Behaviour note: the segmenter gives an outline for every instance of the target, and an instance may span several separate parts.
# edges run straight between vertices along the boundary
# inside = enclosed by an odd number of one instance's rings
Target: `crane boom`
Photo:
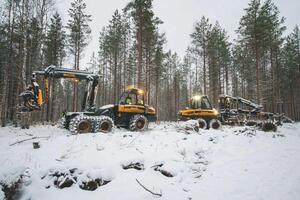
[[[89,72],[80,70],[76,70],[64,68],[58,68],[54,66],[50,66],[45,69],[46,70],[34,71],[32,74],[31,86],[25,91],[20,94],[23,99],[23,108],[25,107],[27,111],[32,111],[40,109],[43,104],[48,102],[49,96],[49,83],[48,79],[51,78],[59,79],[60,78],[69,79],[77,81],[81,81],[85,80],[88,83],[84,94],[84,98],[82,104],[82,110],[85,110],[87,104],[88,104],[88,108],[92,108],[94,106],[94,102],[96,94],[96,88],[98,84],[99,75]],[[46,93],[45,97],[45,101],[41,100],[42,96],[42,92],[39,85],[36,81],[36,76],[41,76],[44,78],[45,92]]]

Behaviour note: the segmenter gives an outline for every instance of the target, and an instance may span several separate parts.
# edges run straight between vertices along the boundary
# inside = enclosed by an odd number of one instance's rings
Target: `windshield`
[[[119,104],[125,104],[126,100],[126,99],[128,96],[128,92],[124,92],[121,96],[119,102]]]
[[[131,92],[124,92],[120,98],[119,103],[119,104],[138,105],[144,105],[144,95],[142,94],[138,94]]]
[[[207,97],[205,96],[199,99],[192,99],[191,102],[191,108],[194,109],[212,109],[212,107]]]

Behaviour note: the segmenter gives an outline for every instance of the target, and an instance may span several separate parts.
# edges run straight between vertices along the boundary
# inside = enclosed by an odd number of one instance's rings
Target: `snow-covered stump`
[[[108,184],[112,180],[107,178],[102,177],[101,173],[98,173],[97,170],[87,171],[83,171],[76,168],[72,168],[74,169],[64,170],[57,170],[50,172],[41,178],[41,179],[45,179],[49,184],[46,185],[45,188],[48,189],[52,186],[57,187],[55,188],[62,189],[67,188],[73,186],[74,184],[78,185],[80,189],[84,190],[93,191],[97,189],[99,187]]]
[[[14,181],[8,183],[0,181],[0,199],[8,199],[6,200],[14,199],[18,199],[20,194],[20,192],[22,185],[22,176],[20,175],[18,179]]]
[[[176,126],[176,130],[179,132],[183,132],[187,134],[198,133],[200,128],[199,126],[199,122],[196,120],[190,120],[183,122],[179,122]]]
[[[174,177],[176,175],[174,171],[173,173],[172,171],[165,168],[164,165],[165,164],[157,164],[159,165],[155,165],[151,167],[155,170],[153,171],[157,171],[159,172],[163,175],[167,177]]]
[[[121,164],[122,168],[125,170],[131,169],[140,170],[144,170],[144,163],[140,162],[132,162],[128,163],[125,163]]]

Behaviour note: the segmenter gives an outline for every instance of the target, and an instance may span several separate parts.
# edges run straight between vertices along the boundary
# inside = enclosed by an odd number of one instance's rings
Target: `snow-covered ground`
[[[201,130],[197,133],[190,131],[188,135],[177,123],[162,123],[158,125],[152,124],[150,130],[142,133],[116,129],[113,133],[105,134],[101,133],[76,135],[70,135],[68,131],[52,126],[40,126],[32,127],[28,130],[22,130],[12,127],[0,128],[0,192],[0,199],[5,198],[1,188],[16,182],[21,178],[18,199],[29,199],[33,200],[48,199],[64,199],[126,199],[130,200],[153,199],[169,199],[174,200],[197,199],[268,200],[296,200],[300,198],[300,123],[292,124],[286,124],[275,133],[258,131],[248,127],[225,127],[221,130]],[[41,148],[33,149],[33,142],[39,142]],[[158,195],[154,195],[144,189],[139,183],[147,188]],[[19,143],[15,143],[25,139],[32,139]]]

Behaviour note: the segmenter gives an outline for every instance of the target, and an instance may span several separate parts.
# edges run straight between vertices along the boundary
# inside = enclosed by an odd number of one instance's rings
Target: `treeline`
[[[300,120],[300,40],[299,29],[296,25],[293,32],[286,36],[284,20],[275,4],[270,0],[263,1],[257,0],[251,0],[244,12],[236,31],[237,35],[236,40],[231,41],[228,35],[218,22],[212,23],[208,18],[203,17],[194,23],[194,28],[190,35],[191,41],[185,56],[181,59],[175,52],[167,51],[163,48],[167,41],[165,34],[159,31],[159,25],[163,23],[153,11],[152,0],[131,0],[124,9],[115,11],[110,21],[101,30],[99,36],[99,47],[91,57],[90,61],[87,65],[79,66],[82,55],[91,38],[91,32],[89,24],[92,18],[86,11],[86,6],[83,0],[74,0],[68,11],[69,19],[67,24],[62,24],[60,16],[54,9],[54,2],[50,0],[5,0],[3,5],[0,5],[1,18],[0,23],[0,86],[1,122],[3,127],[8,122],[13,122],[16,118],[16,106],[18,102],[18,95],[30,81],[31,71],[39,69],[43,69],[50,65],[62,66],[66,58],[71,58],[75,69],[86,69],[99,73],[100,79],[98,90],[97,105],[103,105],[117,102],[122,91],[129,85],[135,85],[146,90],[146,102],[157,108],[159,120],[175,120],[177,111],[187,106],[190,96],[198,94],[207,94],[216,108],[219,94],[226,94],[243,97],[254,101],[264,106],[265,110],[272,112],[285,113],[296,120]],[[36,121],[56,121],[63,110],[79,110],[79,104],[83,86],[65,81],[51,80],[50,100],[40,113],[36,113],[34,117]]]
[[[127,85],[133,84],[146,89],[147,93],[147,102],[157,108],[160,120],[175,120],[177,111],[187,106],[189,98],[196,94],[207,94],[216,108],[219,94],[225,94],[242,97],[263,105],[266,111],[278,113],[284,113],[296,120],[300,120],[300,96],[295,94],[300,94],[300,38],[298,25],[288,36],[284,36],[285,27],[284,20],[275,4],[270,0],[262,2],[258,0],[250,1],[241,19],[236,31],[237,39],[231,42],[228,35],[218,22],[212,23],[205,16],[194,23],[194,27],[190,36],[192,41],[186,51],[186,55],[181,60],[176,53],[164,50],[163,45],[167,42],[164,34],[159,32],[159,24],[164,23],[153,13],[151,0],[135,0],[128,4],[122,12],[116,11],[107,26],[103,28],[100,34],[99,58],[100,74],[104,75],[101,84],[101,88],[99,103],[101,105],[117,101],[119,95]]]
[[[0,21],[0,72],[1,70],[0,79],[0,117],[1,125],[4,126],[9,122],[16,123],[18,110],[19,99],[19,95],[27,86],[31,81],[31,75],[34,70],[42,70],[51,65],[61,67],[67,56],[72,58],[74,69],[80,69],[79,65],[82,54],[90,39],[91,30],[88,24],[91,20],[91,16],[85,13],[86,5],[82,0],[76,0],[72,3],[68,11],[69,17],[67,24],[62,24],[62,20],[58,12],[54,10],[55,0],[4,0],[0,5],[1,18]],[[73,86],[68,82],[64,82],[54,79],[50,81],[50,95],[49,102],[43,107],[41,112],[34,113],[32,117],[34,121],[56,121],[64,110],[77,110],[77,93],[77,82],[73,82]],[[41,77],[40,80],[41,86],[43,89],[43,82]]]

